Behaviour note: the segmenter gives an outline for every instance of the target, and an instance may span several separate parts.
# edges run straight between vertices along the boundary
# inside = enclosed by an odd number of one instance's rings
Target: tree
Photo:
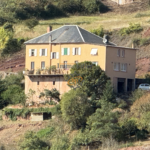
[[[5,103],[12,104],[17,104],[22,103],[24,106],[26,99],[26,97],[23,90],[22,89],[19,85],[11,85],[6,89],[8,90],[5,90],[2,94],[2,98]]]
[[[110,135],[111,135],[115,137],[116,136],[118,131],[119,131],[118,118],[118,114],[117,112],[113,112],[112,110],[114,107],[115,106],[111,103],[103,100],[101,102],[101,108],[102,109],[98,108],[95,113],[90,116],[87,121],[87,127],[89,130],[90,137],[92,138],[92,141],[97,141],[102,140],[103,137],[110,137]]]
[[[59,97],[60,95],[59,91],[55,88],[54,87],[51,91],[47,89],[44,89],[44,92],[41,92],[39,98],[46,97],[46,99],[50,98],[50,101],[53,99],[57,100],[59,103],[60,99]]]
[[[80,77],[83,79],[81,80],[76,80],[78,79],[73,80],[78,88],[82,91],[86,93],[88,97],[91,97],[92,103],[95,108],[97,103],[99,99],[100,100],[103,95],[103,94],[107,81],[109,81],[109,79],[106,75],[104,71],[99,67],[101,66],[96,66],[96,65],[91,63],[91,62],[86,61],[84,62],[83,62],[76,64],[72,67],[70,71],[71,71],[70,75],[66,75],[65,78],[68,82],[73,78]],[[68,86],[72,87],[69,83]]]
[[[65,121],[66,121],[70,124],[72,128],[79,128],[83,126],[85,126],[85,124],[86,120],[90,113],[90,105],[88,101],[87,95],[83,92],[79,90],[81,89],[77,89],[75,90],[71,90],[67,93],[64,94],[61,100],[61,107],[62,115]]]
[[[2,93],[3,91],[4,93],[5,88],[4,83],[0,75],[0,109],[1,109],[8,104],[6,103],[8,102],[4,102],[1,95]]]

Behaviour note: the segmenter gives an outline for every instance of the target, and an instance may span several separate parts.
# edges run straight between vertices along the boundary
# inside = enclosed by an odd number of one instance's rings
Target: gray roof
[[[103,38],[100,37],[85,30],[75,25],[65,25],[57,29],[45,34],[30,40],[25,42],[25,44],[34,44],[38,43],[39,44],[48,43],[89,43],[93,44],[108,45],[112,45],[116,46],[114,45],[116,44],[109,42],[105,44],[103,41]],[[50,41],[50,37],[52,37],[52,38],[51,42]]]

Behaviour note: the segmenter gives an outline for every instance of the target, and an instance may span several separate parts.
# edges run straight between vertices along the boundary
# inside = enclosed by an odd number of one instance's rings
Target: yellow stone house
[[[64,74],[69,74],[70,67],[74,64],[80,62],[86,61],[90,61],[95,64],[100,66],[106,73],[106,75],[110,77],[112,82],[113,87],[115,92],[124,92],[134,90],[136,57],[136,49],[128,48],[124,47],[120,47],[108,41],[107,36],[102,38],[91,33],[75,25],[65,25],[53,31],[52,32],[51,27],[48,27],[46,34],[40,36],[25,42],[26,46],[26,60],[25,67],[27,71],[25,78],[25,93],[27,94],[29,92],[29,88],[37,92],[37,99],[39,94],[45,89],[49,89],[56,88],[62,94],[70,90],[70,89],[67,85],[67,81],[64,80]],[[49,72],[49,68],[56,65],[56,70],[54,67],[54,71]]]

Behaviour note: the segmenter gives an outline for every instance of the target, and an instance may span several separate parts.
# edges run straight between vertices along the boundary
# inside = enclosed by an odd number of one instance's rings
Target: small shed
[[[51,119],[51,113],[43,112],[32,112],[31,115],[31,121],[40,121],[47,120]]]
[[[134,0],[111,0],[113,1],[120,5],[122,5],[134,2]]]

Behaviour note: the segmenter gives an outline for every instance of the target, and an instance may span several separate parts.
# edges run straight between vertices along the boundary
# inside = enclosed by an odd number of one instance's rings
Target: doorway
[[[124,93],[125,89],[125,79],[123,78],[118,78],[118,93]]]

